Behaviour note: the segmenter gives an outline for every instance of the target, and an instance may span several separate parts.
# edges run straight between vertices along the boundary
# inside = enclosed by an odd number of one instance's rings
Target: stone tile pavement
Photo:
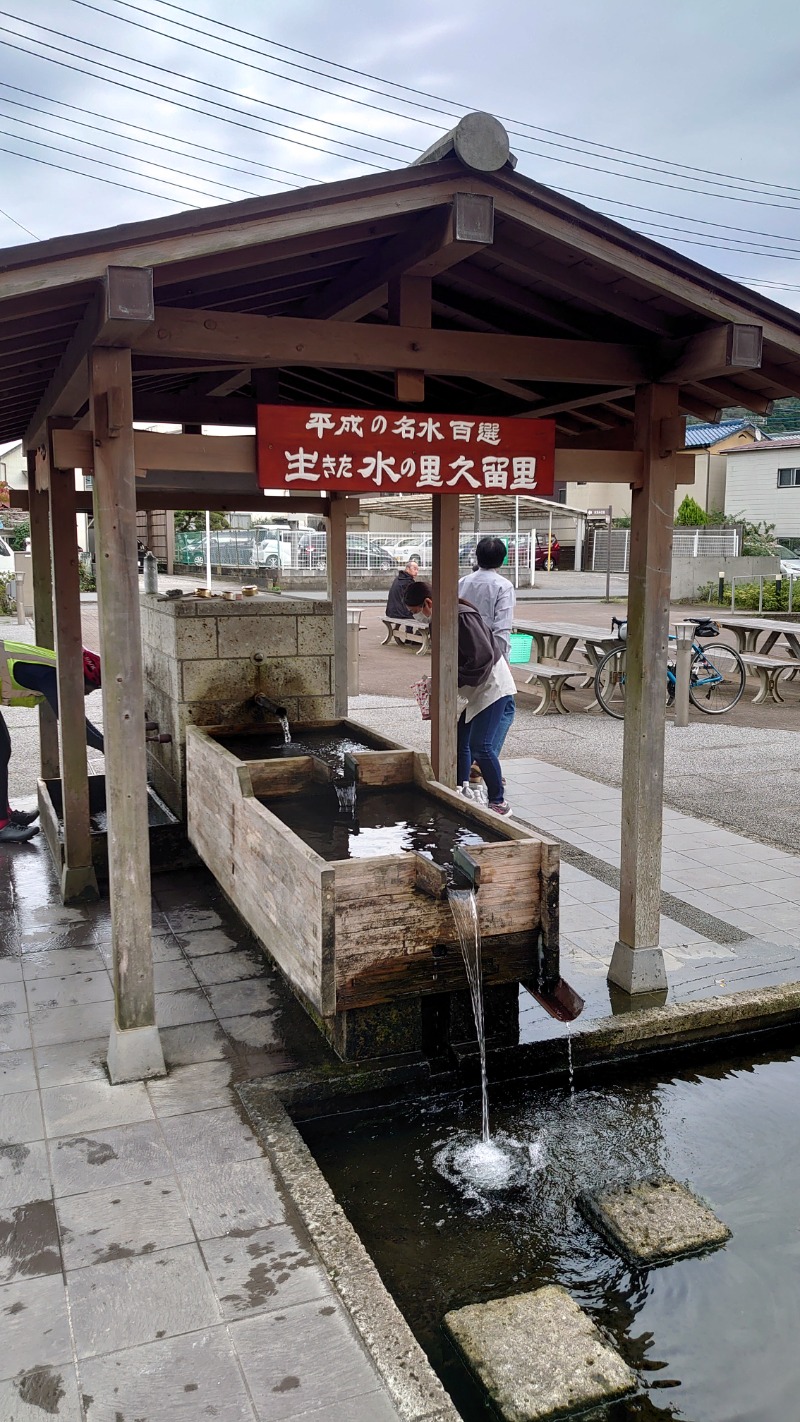
[[[108,905],[69,910],[61,905],[42,841],[0,852],[0,1417],[3,1422],[122,1422],[214,1418],[222,1422],[281,1422],[315,1417],[329,1422],[393,1422],[398,1414],[290,1202],[281,1194],[268,1159],[237,1104],[233,1083],[296,1066],[288,1041],[307,1063],[324,1050],[300,1009],[285,994],[207,874],[175,875],[155,880],[153,901],[158,1019],[170,1073],[163,1081],[110,1087],[102,1064],[112,1014]]]

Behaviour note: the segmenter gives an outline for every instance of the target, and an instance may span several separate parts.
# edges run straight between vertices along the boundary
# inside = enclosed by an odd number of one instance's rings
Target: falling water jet
[[[355,817],[356,801],[356,785],[354,781],[339,781],[334,783],[339,809],[341,813],[351,819]]]
[[[469,986],[479,1050],[481,1081],[482,1124],[481,1139],[484,1144],[490,1142],[485,1028],[484,1023],[481,942],[475,890],[450,888],[448,892],[448,899],[458,934]]]

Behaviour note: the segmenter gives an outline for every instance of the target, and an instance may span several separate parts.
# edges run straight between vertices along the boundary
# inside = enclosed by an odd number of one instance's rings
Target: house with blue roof
[[[691,424],[686,426],[685,459],[694,459],[694,482],[677,486],[675,511],[688,493],[705,511],[724,511],[725,504],[727,454],[741,445],[753,446],[757,441],[770,439],[750,419],[742,418],[714,424]],[[574,507],[586,510],[611,506],[615,517],[630,515],[630,489],[624,484],[587,481],[582,483],[567,483],[563,500]]]

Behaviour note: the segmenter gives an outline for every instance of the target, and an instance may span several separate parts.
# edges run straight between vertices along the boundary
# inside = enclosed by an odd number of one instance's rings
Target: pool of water
[[[480,1109],[476,1096],[440,1098],[362,1117],[337,1117],[302,1123],[303,1134],[382,1275],[467,1422],[494,1420],[444,1338],[440,1324],[448,1310],[556,1282],[562,1284],[604,1329],[640,1379],[637,1396],[608,1410],[608,1422],[789,1422],[797,1416],[800,1238],[800,1057],[777,1050],[661,1075],[578,1084],[575,1093],[521,1082],[491,1092],[491,1124],[498,1151],[489,1158],[479,1145]],[[647,1270],[633,1269],[602,1242],[574,1207],[578,1192],[664,1172],[690,1184],[734,1232],[724,1249]]]
[[[214,739],[238,758],[247,761],[314,755],[332,767],[335,773],[343,771],[345,754],[361,751],[383,749],[379,742],[367,737],[356,737],[338,732],[332,728],[308,729],[298,726],[291,729],[292,740],[285,742],[282,731],[274,732],[255,731],[217,735]]]
[[[342,812],[333,786],[318,786],[313,793],[283,798],[259,797],[265,805],[320,856],[327,860],[365,858],[416,850],[443,866],[451,862],[451,850],[455,844],[466,846],[503,840],[502,834],[466,821],[420,789],[405,787],[389,790],[359,789],[352,819]]]

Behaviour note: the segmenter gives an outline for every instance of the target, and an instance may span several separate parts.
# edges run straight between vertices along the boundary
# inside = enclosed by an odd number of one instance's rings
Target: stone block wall
[[[256,721],[252,698],[260,691],[286,707],[291,722],[333,718],[333,622],[330,602],[262,594],[256,599],[233,603],[220,597],[167,600],[152,594],[141,597],[145,695],[148,719],[158,722],[160,732],[172,735],[172,744],[148,743],[148,778],[157,792],[176,813],[185,818],[185,738],[187,725],[241,725]]]

